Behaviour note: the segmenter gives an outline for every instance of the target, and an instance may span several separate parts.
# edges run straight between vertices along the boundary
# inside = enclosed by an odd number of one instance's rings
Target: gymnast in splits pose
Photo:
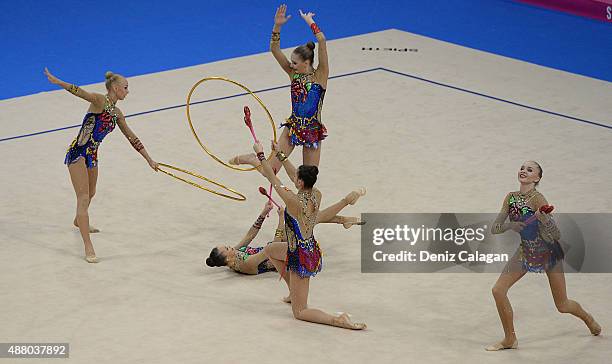
[[[273,150],[298,190],[296,194],[281,184],[265,157],[261,143],[256,142],[253,147],[256,154],[250,154],[237,157],[241,163],[252,165],[271,182],[273,186],[286,205],[284,213],[284,230],[286,241],[269,243],[264,249],[265,255],[284,279],[289,289],[289,296],[285,301],[290,301],[294,317],[300,320],[357,330],[365,329],[366,325],[362,323],[353,323],[348,314],[342,313],[337,316],[307,306],[310,278],[316,275],[322,268],[321,250],[313,234],[313,229],[316,224],[322,195],[320,191],[314,187],[319,169],[315,166],[302,165],[297,170],[290,164],[282,151],[276,149],[277,145],[273,144]],[[356,193],[356,198],[361,194]]]
[[[77,136],[69,146],[64,162],[67,166],[77,198],[77,211],[73,224],[79,228],[84,244],[86,262],[93,263],[98,262],[90,236],[90,233],[100,232],[89,224],[88,209],[91,201],[95,194],[98,174],[98,148],[104,139],[117,125],[137,152],[141,154],[153,170],[158,170],[158,163],[151,159],[144,147],[132,130],[128,127],[123,114],[116,104],[119,100],[124,100],[128,93],[128,81],[122,76],[108,71],[105,76],[106,95],[88,92],[75,85],[63,81],[54,76],[45,67],[45,74],[50,82],[61,87],[76,96],[88,102],[89,106]]]
[[[559,243],[560,233],[549,213],[541,212],[542,206],[547,207],[548,203],[542,194],[535,189],[542,177],[543,173],[541,166],[533,161],[527,161],[521,167],[518,173],[519,191],[508,193],[504,200],[500,211],[492,228],[492,234],[499,234],[511,229],[520,234],[521,243],[517,252],[509,262],[497,281],[492,290],[505,335],[503,340],[486,348],[487,352],[505,349],[514,349],[518,347],[518,343],[513,324],[513,312],[507,294],[509,288],[528,272],[546,272],[556,307],[560,313],[569,313],[581,319],[593,335],[601,334],[601,328],[591,315],[584,310],[579,303],[568,298],[566,292],[566,285],[562,262],[564,257],[563,250]],[[536,219],[527,220],[534,215]],[[510,222],[505,222],[509,216]]]
[[[249,245],[258,234],[265,219],[273,207],[271,201],[268,201],[257,219],[241,241],[235,247],[220,245],[212,249],[209,256],[206,260],[206,264],[211,267],[226,266],[237,272],[252,275],[263,273],[276,270],[263,251],[264,247],[250,247]],[[349,228],[354,225],[360,225],[363,223],[356,217],[346,217],[335,215],[342,209],[350,204],[354,204],[361,195],[358,191],[353,191],[337,203],[318,213],[316,223],[342,223],[345,228]],[[273,242],[282,241],[286,241],[284,226],[284,211],[277,208],[279,219]],[[283,300],[289,302],[288,297]]]

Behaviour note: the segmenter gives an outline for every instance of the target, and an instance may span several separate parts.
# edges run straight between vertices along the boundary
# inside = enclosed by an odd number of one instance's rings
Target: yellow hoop
[[[243,168],[231,165],[222,160],[212,153],[202,142],[194,129],[190,115],[191,97],[196,88],[203,83],[210,80],[218,80],[231,83],[241,88],[250,94],[260,105],[266,113],[270,121],[272,128],[274,141],[276,141],[276,130],[274,121],[269,111],[261,99],[245,86],[237,82],[227,78],[221,77],[206,77],[197,82],[191,89],[187,97],[186,107],[187,119],[192,132],[198,143],[207,154],[215,160],[225,166],[232,169],[242,171],[250,171],[255,169],[255,167]],[[268,157],[269,161],[272,157],[272,151]]]
[[[233,189],[223,185],[215,181],[202,176],[190,171],[186,170],[170,165],[163,163],[158,163],[161,168],[161,166],[185,173],[208,182],[224,189],[240,197],[237,197],[218,192],[202,186],[196,183],[192,182],[180,177],[173,174],[160,168],[158,170],[168,175],[200,189],[210,192],[219,196],[238,201],[245,201],[246,197],[240,193]]]

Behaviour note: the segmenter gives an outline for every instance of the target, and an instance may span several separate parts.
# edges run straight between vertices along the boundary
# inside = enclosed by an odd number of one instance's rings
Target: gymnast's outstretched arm
[[[264,260],[268,259],[263,250],[258,253],[250,256],[241,264],[240,269],[241,273],[256,275],[254,274],[258,274],[258,267]],[[282,209],[276,209],[279,216],[279,220],[277,229],[275,235],[274,241],[283,241],[284,238],[284,230],[281,228],[284,227],[284,213]],[[272,208],[272,203],[268,201],[260,217],[265,216]],[[250,242],[255,236],[259,230],[258,228],[254,235],[243,246],[247,246]],[[237,246],[234,248],[238,249],[242,246]],[[247,235],[244,240],[249,238],[247,233]],[[283,235],[281,236],[279,235],[279,231]]]
[[[317,80],[323,88],[327,88],[327,83],[329,75],[329,71],[328,54],[326,44],[326,39],[323,33],[315,22],[313,18],[315,14],[310,12],[304,14],[300,9],[300,15],[311,29],[316,37],[318,45],[318,64],[315,73]]]
[[[277,142],[272,141],[272,146],[273,154],[277,156],[288,176],[292,182],[296,183],[297,177],[297,170],[288,158],[280,149]]]
[[[281,5],[276,11],[274,21],[274,25],[270,42],[270,50],[274,57],[277,61],[283,70],[290,76],[293,72],[290,66],[290,62],[281,50],[280,45],[280,31],[282,26],[290,19],[291,15],[286,16],[286,5]]]
[[[258,142],[254,144],[253,148],[258,157],[261,156],[260,165],[256,167],[258,171],[271,182],[278,194],[284,201],[290,214],[296,216],[299,210],[299,202],[296,194],[283,185],[275,174],[270,165],[263,155],[263,148],[262,143]]]
[[[238,249],[243,247],[248,246],[257,235],[258,234],[265,219],[267,215],[273,208],[272,204],[269,200],[262,210],[260,214],[257,219],[240,242],[233,248]]]
[[[68,83],[56,77],[46,68],[45,68],[44,72],[50,82],[61,87],[76,96],[85,100],[89,102],[98,108],[103,108],[104,103],[105,99],[104,95],[96,93],[92,93],[88,92],[73,84]]]

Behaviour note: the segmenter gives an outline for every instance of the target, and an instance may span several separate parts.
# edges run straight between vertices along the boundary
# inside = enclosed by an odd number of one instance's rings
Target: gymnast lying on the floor
[[[267,215],[273,208],[272,202],[268,201],[257,219],[241,241],[233,247],[224,245],[219,245],[212,249],[208,258],[206,258],[206,265],[212,267],[227,266],[237,272],[247,274],[253,275],[271,271],[275,271],[275,267],[268,260],[263,251],[264,247],[250,247],[249,245],[257,235]],[[353,191],[340,201],[324,210],[320,211],[317,217],[316,223],[336,223],[341,224],[347,229],[354,225],[363,225],[364,223],[357,217],[348,217],[336,215],[344,208],[349,205],[354,205],[359,198],[365,194],[365,189],[361,189]],[[278,217],[278,224],[273,241],[285,241],[284,220],[284,209],[277,209]]]

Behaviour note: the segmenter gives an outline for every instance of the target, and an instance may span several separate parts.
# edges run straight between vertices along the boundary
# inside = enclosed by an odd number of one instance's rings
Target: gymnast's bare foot
[[[367,192],[365,188],[362,187],[349,193],[344,199],[345,200],[347,204],[354,205],[360,197],[364,196]]]
[[[248,164],[253,166],[257,166],[260,164],[259,161],[254,153],[249,153],[251,154],[245,154],[233,157],[233,158],[229,160],[229,164],[233,165]]]
[[[358,217],[343,217],[342,222],[342,224],[345,229],[349,229],[350,228],[354,225],[364,225],[365,223],[365,221],[360,221],[362,220]]]
[[[487,351],[498,351],[508,349],[517,349],[518,347],[518,341],[515,336],[515,338],[511,339],[503,338],[505,339],[495,344],[489,346],[484,349]]]
[[[332,325],[338,327],[355,330],[362,330],[367,328],[367,325],[364,323],[353,323],[347,313],[340,313],[339,317],[334,317],[332,320]]]
[[[602,329],[600,325],[596,322],[592,315],[588,314],[588,318],[585,322],[589,329],[592,335],[597,336],[601,334]]]
[[[85,260],[89,263],[98,263],[98,259],[96,256],[96,254],[92,245],[90,244],[85,244]]]
[[[98,258],[94,255],[95,256],[86,256],[85,259],[88,263],[94,263],[94,264],[99,262]]]
[[[91,225],[89,225],[89,233],[99,233],[100,231],[100,230],[96,228]],[[76,218],[75,219],[73,222],[73,225],[78,228],[79,228]]]

